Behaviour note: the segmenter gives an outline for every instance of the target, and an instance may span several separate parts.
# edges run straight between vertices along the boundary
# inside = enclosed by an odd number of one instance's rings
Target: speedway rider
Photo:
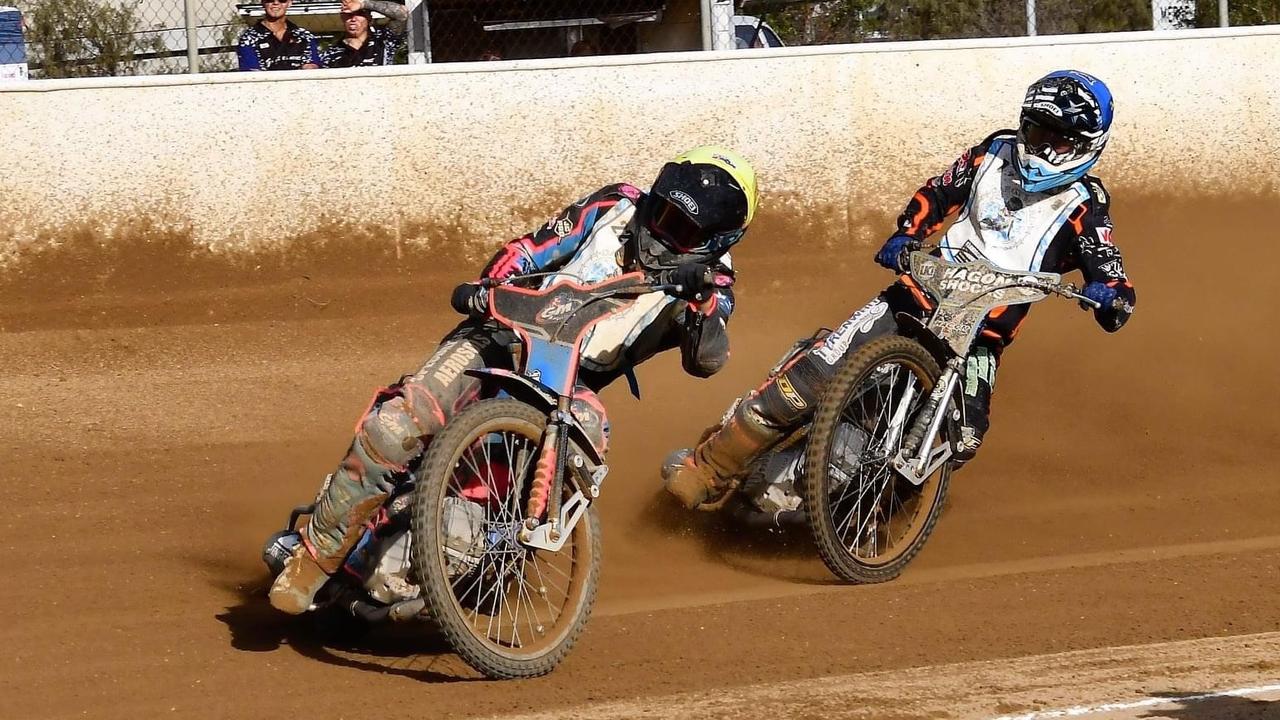
[[[714,277],[731,275],[728,249],[740,240],[754,216],[757,200],[756,177],[749,163],[731,150],[700,146],[663,165],[648,194],[629,184],[609,185],[573,204],[542,227],[506,244],[483,269],[482,278],[498,280],[539,273],[542,288],[565,279],[592,284],[636,269],[658,274],[681,289],[672,294],[652,291],[627,309],[596,326],[588,337],[581,357],[582,369],[572,411],[602,453],[607,440],[607,420],[595,392],[660,351],[679,346],[685,371],[702,378],[719,371],[728,357],[727,320],[733,308],[732,292]],[[453,307],[470,316],[449,333],[419,370],[376,394],[346,455],[322,486],[315,510],[269,593],[271,605],[292,615],[307,611],[329,576],[338,570],[372,518],[433,437],[456,412],[479,397],[482,382],[465,371],[487,367],[510,367],[513,333],[484,318],[479,285],[466,283],[454,290]]]
[[[901,274],[907,251],[915,250],[954,213],[960,213],[933,254],[958,262],[982,259],[1008,270],[1062,272],[1079,269],[1087,282],[1082,294],[1102,304],[1094,319],[1109,333],[1125,325],[1137,300],[1113,241],[1108,196],[1099,179],[1085,173],[1096,163],[1108,139],[1113,113],[1112,94],[1102,81],[1081,71],[1053,71],[1030,86],[1022,104],[1019,130],[1000,130],[964,153],[949,169],[920,188],[899,217],[898,230],[875,255],[876,263]],[[827,382],[846,356],[870,339],[895,331],[897,311],[922,315],[932,304],[909,275],[904,275],[830,334],[824,330],[800,343],[778,364],[762,386],[736,401],[719,425],[707,431],[698,446],[671,454],[662,470],[666,488],[690,509],[727,490],[755,460],[792,431],[809,420]],[[1014,339],[1029,309],[1028,304],[996,308],[988,315],[966,366],[963,422],[955,458],[965,462],[974,456],[989,425],[989,408],[995,373],[1002,350]]]

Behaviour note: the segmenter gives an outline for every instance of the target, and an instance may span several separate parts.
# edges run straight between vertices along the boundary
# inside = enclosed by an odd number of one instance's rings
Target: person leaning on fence
[[[343,0],[341,15],[345,36],[325,49],[321,57],[321,65],[330,68],[386,65],[394,64],[394,57],[403,39],[408,15],[404,5],[386,0]],[[384,27],[373,26],[371,14],[373,10],[389,18],[390,22]]]
[[[286,19],[286,14],[292,0],[263,0],[264,19],[241,32],[238,43],[239,71],[317,69],[321,63],[316,35]]]

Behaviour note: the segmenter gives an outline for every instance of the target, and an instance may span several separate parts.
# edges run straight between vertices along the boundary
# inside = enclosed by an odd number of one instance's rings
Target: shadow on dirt
[[[1177,703],[1179,707],[1148,710],[1141,718],[1177,720],[1280,720],[1280,701],[1259,700],[1247,697],[1229,696],[1205,697],[1200,695],[1183,693],[1157,694],[1157,697],[1168,697],[1172,703]]]
[[[743,573],[801,584],[820,585],[837,584],[822,564],[803,517],[782,518],[780,522],[756,512],[750,512],[735,498],[721,510],[713,512],[686,511],[662,491],[657,491],[643,507],[638,525],[664,535],[683,537],[698,542],[707,561],[724,565]]]
[[[462,682],[482,679],[453,654],[444,639],[426,624],[390,624],[383,626],[369,627],[343,612],[289,617],[271,608],[266,599],[267,582],[265,578],[230,589],[238,596],[237,602],[215,617],[230,629],[232,647],[245,652],[272,652],[285,645],[307,658],[328,664],[371,672],[399,675],[423,682],[438,683]]]

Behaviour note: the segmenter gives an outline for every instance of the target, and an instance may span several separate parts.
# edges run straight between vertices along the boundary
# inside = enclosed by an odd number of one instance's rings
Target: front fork
[[[963,358],[955,357],[948,362],[946,368],[931,392],[925,405],[913,423],[893,461],[894,468],[915,485],[919,486],[940,467],[951,458],[953,452],[951,443],[945,443],[935,448],[934,443],[942,424],[946,420],[948,403],[965,371]],[[902,409],[910,402],[905,397],[894,419],[898,421],[898,414],[906,415]]]
[[[581,469],[586,463],[578,452],[569,457],[569,427],[573,421],[571,409],[572,398],[563,396],[558,399],[557,408],[551,412],[532,482],[525,520],[518,534],[519,541],[530,547],[553,551],[561,549],[591,502],[579,488],[562,504],[563,488],[568,462]],[[604,464],[593,469],[588,491],[593,499],[599,495],[599,488],[608,469]],[[546,523],[540,522],[544,514],[548,519]]]

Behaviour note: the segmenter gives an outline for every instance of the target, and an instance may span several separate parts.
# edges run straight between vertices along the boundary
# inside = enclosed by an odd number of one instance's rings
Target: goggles
[[[1056,164],[1068,161],[1084,155],[1088,148],[1089,142],[1085,139],[1072,136],[1055,129],[1044,126],[1029,118],[1024,118],[1020,125],[1018,138],[1028,154],[1039,157],[1051,163]]]
[[[681,209],[665,198],[652,198],[658,204],[650,216],[646,228],[660,241],[671,249],[681,253],[697,253],[706,251],[708,243],[698,225]]]

